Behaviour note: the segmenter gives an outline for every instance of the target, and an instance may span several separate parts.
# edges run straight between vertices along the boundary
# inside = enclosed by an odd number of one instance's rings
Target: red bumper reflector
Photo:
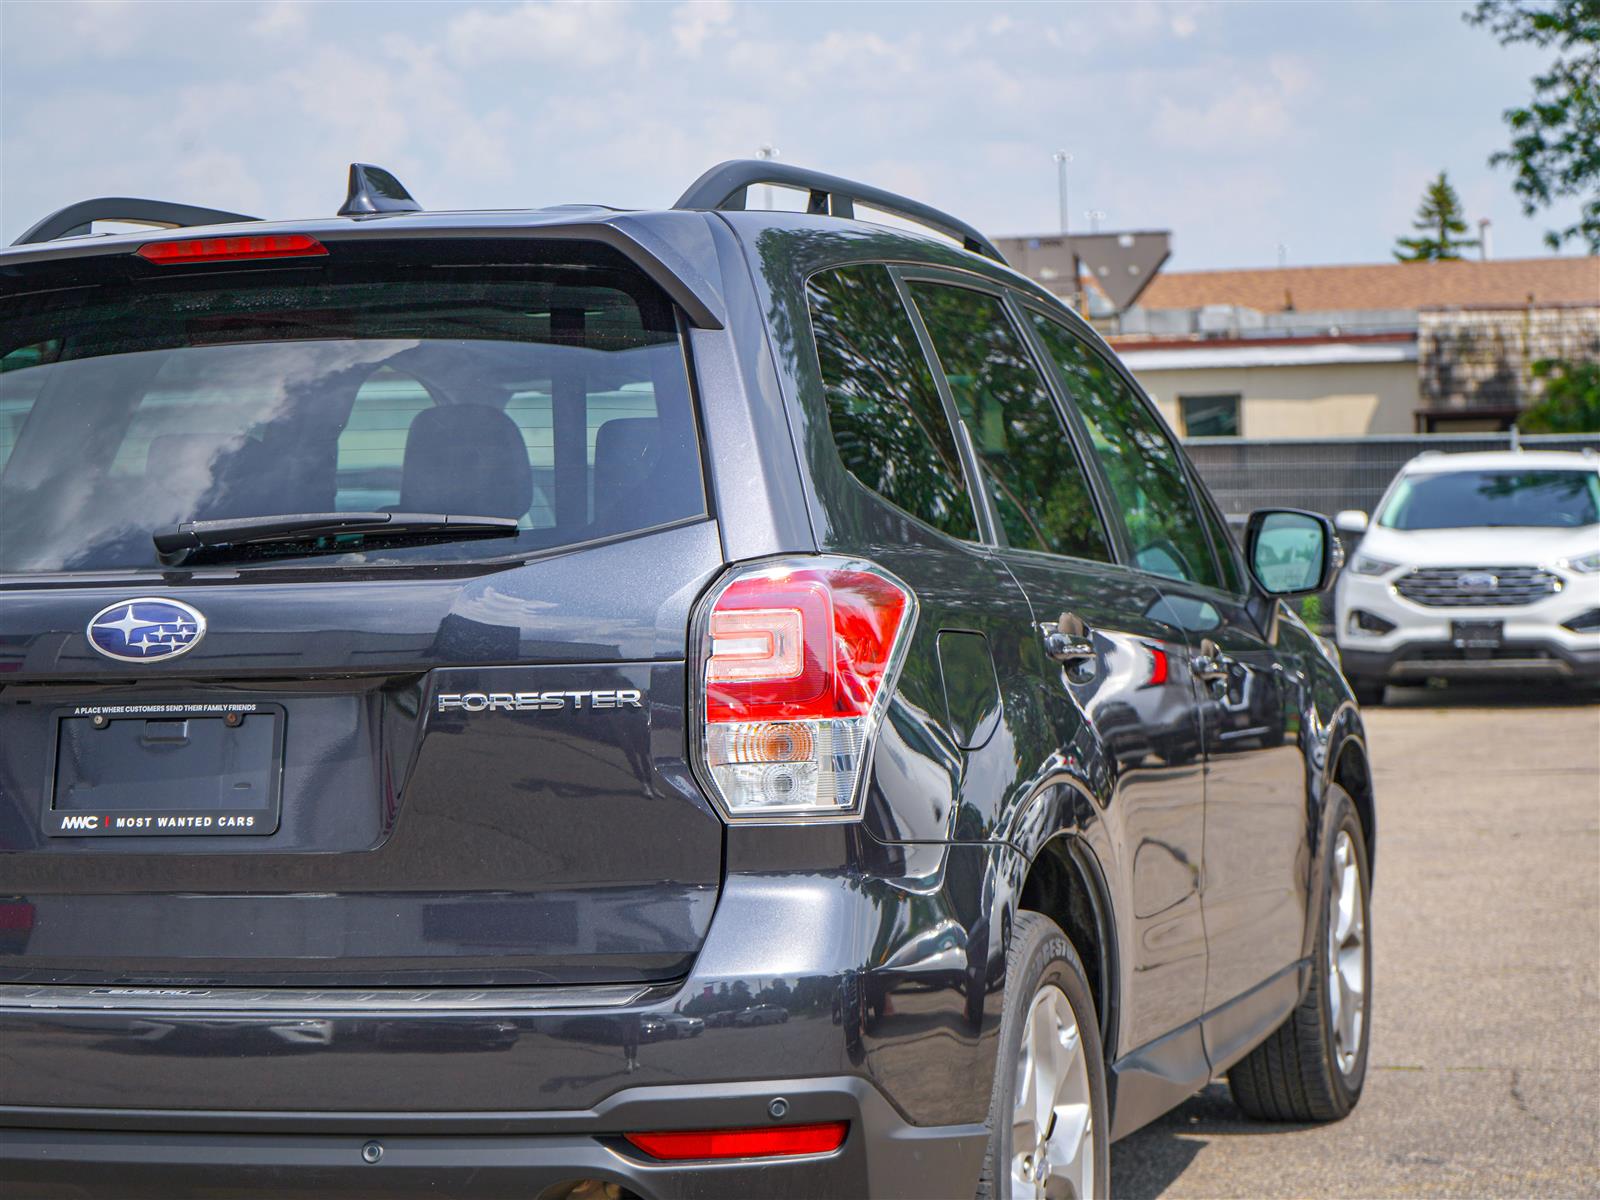
[[[326,256],[327,250],[319,241],[305,234],[277,234],[161,241],[146,243],[137,250],[137,254],[148,261],[160,265],[313,256]]]
[[[842,1146],[848,1131],[848,1121],[761,1128],[691,1131],[672,1131],[625,1134],[626,1140],[643,1152],[657,1159],[676,1161],[755,1158],[829,1153]]]

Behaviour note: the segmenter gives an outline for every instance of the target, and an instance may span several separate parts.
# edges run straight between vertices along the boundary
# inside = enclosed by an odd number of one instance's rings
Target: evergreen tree
[[[1457,193],[1448,180],[1445,172],[1441,171],[1438,177],[1428,184],[1412,227],[1420,232],[1418,237],[1398,238],[1394,256],[1398,261],[1427,261],[1460,260],[1460,249],[1476,247],[1479,240],[1461,237],[1468,229]]]

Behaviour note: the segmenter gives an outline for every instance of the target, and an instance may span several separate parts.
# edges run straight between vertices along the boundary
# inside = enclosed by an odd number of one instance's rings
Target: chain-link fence
[[[1239,520],[1256,508],[1280,506],[1306,509],[1331,515],[1344,508],[1371,511],[1400,467],[1423,451],[1447,453],[1508,449],[1509,434],[1467,434],[1264,440],[1236,438],[1191,439],[1184,447],[1223,510],[1231,520]],[[1523,435],[1519,443],[1527,450],[1590,450],[1600,457],[1600,435]]]

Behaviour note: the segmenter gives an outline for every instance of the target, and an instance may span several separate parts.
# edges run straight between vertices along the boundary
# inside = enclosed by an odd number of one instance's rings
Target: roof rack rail
[[[745,210],[749,187],[766,183],[809,192],[807,213],[852,219],[856,202],[898,216],[956,239],[968,250],[1004,264],[1006,260],[996,247],[973,226],[943,211],[889,191],[804,168],[762,160],[730,160],[713,167],[696,180],[673,205],[674,209],[711,210]]]
[[[64,207],[41,220],[17,238],[11,245],[17,246],[49,242],[63,237],[87,233],[94,221],[113,221],[170,228],[255,221],[259,218],[236,213],[170,202],[127,197],[103,197],[83,201]]]

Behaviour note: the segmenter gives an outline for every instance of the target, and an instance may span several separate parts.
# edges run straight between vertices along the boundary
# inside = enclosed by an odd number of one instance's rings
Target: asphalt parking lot
[[[1600,707],[1548,691],[1442,692],[1390,689],[1388,706],[1367,713],[1380,815],[1374,899],[1374,1035],[1366,1092],[1355,1114],[1335,1127],[1265,1126],[1243,1120],[1219,1084],[1112,1148],[1113,1184],[1117,1197],[1439,1196],[1600,1197]]]

